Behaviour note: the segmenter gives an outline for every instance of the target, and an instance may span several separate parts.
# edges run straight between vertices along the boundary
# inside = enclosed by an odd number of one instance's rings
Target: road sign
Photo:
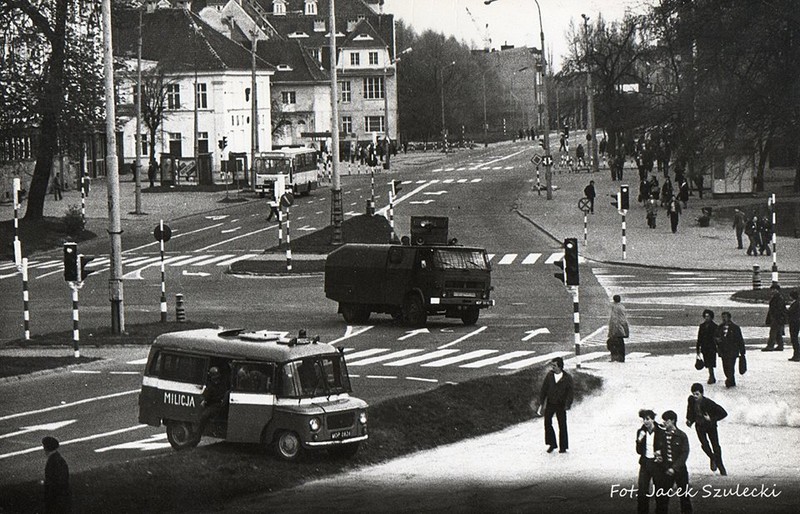
[[[531,163],[536,164],[534,165],[539,166],[540,165],[542,161],[542,157],[538,154],[534,154],[534,155],[531,159]]]
[[[170,240],[172,232],[170,227],[163,223],[163,233],[162,230],[161,225],[157,225],[153,233],[156,241],[161,241],[166,242]]]
[[[552,166],[553,162],[552,156],[548,155],[544,156],[542,161],[545,166]]]
[[[294,204],[293,203],[294,201],[294,197],[291,192],[287,192],[280,196],[280,205],[283,207],[289,207]]]
[[[585,213],[590,211],[590,205],[591,203],[589,199],[584,197],[580,199],[578,203],[579,209]]]

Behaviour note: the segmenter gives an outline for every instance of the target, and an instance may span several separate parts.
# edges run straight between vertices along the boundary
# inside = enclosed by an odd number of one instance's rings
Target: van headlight
[[[362,411],[359,415],[359,421],[362,425],[366,425],[367,423],[367,415],[366,411]]]
[[[314,417],[309,420],[309,427],[311,432],[316,432],[320,430],[321,426],[321,422],[319,418]]]

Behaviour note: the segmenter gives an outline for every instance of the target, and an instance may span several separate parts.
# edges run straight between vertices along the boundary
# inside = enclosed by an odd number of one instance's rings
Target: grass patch
[[[237,499],[250,495],[264,494],[296,485],[306,481],[336,474],[344,470],[378,463],[421,450],[428,449],[489,433],[532,419],[538,402],[536,396],[546,370],[538,367],[509,375],[495,375],[453,385],[448,384],[421,394],[388,400],[371,407],[369,424],[370,438],[351,461],[332,460],[323,453],[314,453],[297,463],[280,462],[257,445],[223,443],[201,447],[189,451],[133,460],[121,465],[95,469],[72,475],[73,511],[82,513],[191,511],[221,509]],[[39,483],[29,482],[8,487],[0,497],[0,512],[28,512],[37,510],[36,500],[41,496]],[[574,371],[577,401],[601,387],[601,378]],[[64,455],[69,462],[69,451]]]
[[[69,235],[64,218],[46,217],[40,220],[30,221],[23,219],[19,219],[19,236],[25,257],[39,251],[45,251],[61,247],[65,241],[79,242],[93,239],[97,237],[95,233],[86,230],[74,235]],[[13,246],[14,236],[14,219],[0,222],[0,259],[7,260],[14,260],[14,250]]]
[[[150,345],[157,336],[164,333],[203,328],[213,328],[218,326],[212,323],[187,321],[182,323],[176,322],[138,324],[126,325],[126,332],[122,334],[111,334],[111,327],[105,327],[90,329],[81,329],[81,346],[100,346],[137,345]],[[40,335],[34,335],[30,341],[18,339],[7,342],[2,346],[13,347],[72,346],[72,330]]]
[[[756,290],[743,290],[735,293],[730,297],[734,300],[751,303],[761,303],[768,304],[773,295],[773,290],[768,287]],[[800,292],[800,288],[797,287],[793,288],[781,288],[781,292],[785,299],[789,300],[789,296],[792,291],[796,291]]]
[[[344,243],[388,244],[394,241],[396,237],[388,221],[385,217],[377,215],[373,216],[357,215],[342,222],[342,239]],[[330,243],[333,238],[333,227],[329,225],[324,228],[291,241],[292,251],[296,253],[313,253],[326,254],[339,247]],[[280,251],[278,247],[271,247],[267,252]]]
[[[100,360],[99,358],[90,358],[83,356],[76,358],[69,356],[59,356],[15,357],[11,356],[0,359],[0,378],[29,374],[35,372],[47,369],[53,369],[67,366],[68,365],[88,363],[93,361]]]

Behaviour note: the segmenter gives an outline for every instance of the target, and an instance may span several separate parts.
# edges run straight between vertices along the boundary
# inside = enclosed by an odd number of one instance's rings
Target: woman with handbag
[[[703,311],[703,317],[704,321],[699,325],[696,348],[696,357],[697,361],[702,361],[702,366],[698,365],[697,369],[708,368],[708,378],[707,383],[712,384],[716,383],[714,369],[716,366],[716,354],[717,350],[714,338],[718,326],[714,321],[714,312],[708,308]]]

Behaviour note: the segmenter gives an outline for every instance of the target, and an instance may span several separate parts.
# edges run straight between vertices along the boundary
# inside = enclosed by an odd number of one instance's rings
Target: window
[[[347,22],[347,29],[346,29],[348,33],[353,31],[358,23],[360,21],[357,19],[348,19]]]
[[[250,93],[251,89],[248,87],[244,89],[245,95],[245,101],[248,102],[250,101]]]
[[[233,370],[233,390],[238,392],[255,393],[271,393],[273,389],[272,385],[274,376],[275,366],[271,363],[235,363]]]
[[[197,108],[202,109],[208,108],[207,97],[207,83],[196,83],[196,96]]]
[[[350,64],[353,66],[359,66],[360,64],[360,54],[357,52],[352,52],[350,55]]]
[[[167,84],[166,89],[167,109],[179,109],[181,105],[180,102],[180,84]]]
[[[320,49],[316,48],[310,50],[310,53],[313,58],[318,61],[321,61],[320,53]]]
[[[286,5],[284,0],[274,0],[273,3],[273,14],[276,15],[285,15],[286,13]]]
[[[368,55],[370,65],[377,65],[379,64],[378,59],[378,52],[376,51],[370,51]]]
[[[314,21],[314,32],[325,32],[326,28],[326,24],[324,20],[318,19]]]
[[[282,104],[296,104],[296,92],[294,91],[283,91],[285,92],[281,92],[281,96]]]
[[[305,0],[305,14],[308,15],[316,15],[317,13],[317,0]]]
[[[292,361],[285,364],[281,367],[278,377],[279,381],[277,389],[282,397],[311,397],[345,393],[351,391],[350,383],[346,368],[339,356],[309,357],[300,361]]]
[[[143,155],[145,156],[149,154],[149,143],[147,138],[148,134],[142,134],[140,135],[141,147],[139,155]],[[135,140],[135,136],[134,134],[134,138]],[[134,144],[135,146],[135,141]]]
[[[384,132],[384,116],[366,116],[365,119],[365,132]]]
[[[209,139],[208,132],[198,132],[198,139],[197,143],[198,147],[198,153],[200,154],[209,153]]]
[[[352,133],[353,131],[353,127],[352,116],[343,116],[342,119],[342,128],[341,130],[346,133]]]
[[[161,352],[154,361],[152,372],[162,379],[197,384],[205,384],[205,372],[206,362],[204,358],[166,352]]]
[[[340,82],[340,86],[341,100],[342,103],[347,103],[351,102],[351,81],[344,81]]]
[[[182,137],[181,133],[168,133],[169,143],[169,153],[174,157],[182,157]]]
[[[364,98],[369,99],[384,99],[384,86],[383,77],[367,77],[363,79],[363,90]]]

